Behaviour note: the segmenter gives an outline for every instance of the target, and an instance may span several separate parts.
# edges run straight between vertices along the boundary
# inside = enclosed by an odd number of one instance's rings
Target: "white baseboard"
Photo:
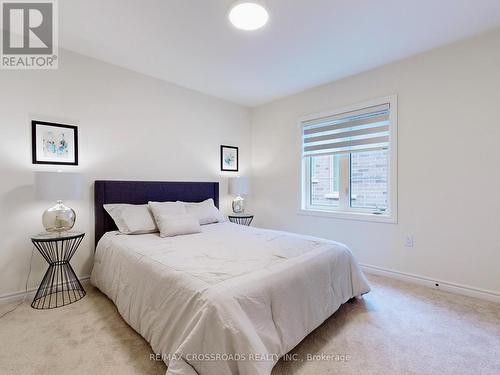
[[[500,303],[500,293],[488,290],[481,289],[436,279],[432,279],[417,275],[406,273],[371,265],[364,264],[360,264],[361,269],[369,274],[384,276],[417,284],[445,291],[468,296],[490,301]]]
[[[34,298],[34,296],[38,288],[38,285],[37,287],[28,289],[27,291],[21,291],[0,295],[0,303],[2,304],[7,303],[11,303],[19,301],[26,297],[27,300]],[[88,284],[90,279],[90,276],[85,276],[83,277],[79,277],[79,281],[84,285]]]

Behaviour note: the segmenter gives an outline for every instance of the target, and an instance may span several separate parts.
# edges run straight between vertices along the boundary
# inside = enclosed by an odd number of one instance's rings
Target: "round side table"
[[[86,293],[69,262],[84,238],[85,233],[77,232],[67,232],[59,234],[51,233],[44,233],[30,237],[32,242],[47,262],[49,266],[37,291],[31,306],[36,309],[50,309],[64,306],[75,302],[84,297]]]
[[[228,215],[228,217],[229,221],[237,224],[249,226],[251,223],[254,217],[254,215],[244,214],[236,214],[232,215]]]

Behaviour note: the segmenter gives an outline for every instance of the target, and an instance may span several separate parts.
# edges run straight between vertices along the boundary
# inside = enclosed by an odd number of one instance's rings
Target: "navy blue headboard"
[[[102,181],[95,181],[95,247],[104,233],[117,229],[115,223],[103,207],[104,204],[129,203],[127,204],[146,204],[150,201],[174,201],[199,202],[212,198],[218,208],[219,204],[219,182],[163,182],[141,181]]]

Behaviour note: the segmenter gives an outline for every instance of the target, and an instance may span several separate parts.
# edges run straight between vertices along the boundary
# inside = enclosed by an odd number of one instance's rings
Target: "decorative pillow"
[[[160,229],[160,237],[170,237],[174,236],[192,234],[201,232],[201,228],[197,217],[191,214],[161,214],[155,217],[157,224]]]
[[[106,204],[102,206],[107,211],[114,221],[119,231],[123,234],[141,234],[158,232],[158,229],[148,205],[116,204]]]
[[[187,214],[186,209],[182,203],[176,202],[148,202],[150,208],[157,225],[160,230],[160,237],[168,237],[166,228],[164,222],[165,220],[162,219],[163,216],[173,217]],[[160,225],[161,222],[164,225]]]
[[[212,223],[223,222],[225,221],[224,217],[217,208],[214,203],[213,199],[211,198],[199,203],[183,202],[179,203],[183,203],[187,212],[188,213],[192,214],[198,218],[200,225],[203,225]]]

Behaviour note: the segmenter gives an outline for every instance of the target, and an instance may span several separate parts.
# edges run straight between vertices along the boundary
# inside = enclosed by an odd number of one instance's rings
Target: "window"
[[[389,97],[325,114],[310,117],[301,121],[302,172],[301,193],[301,213],[392,222],[396,221],[396,106],[396,97]]]

